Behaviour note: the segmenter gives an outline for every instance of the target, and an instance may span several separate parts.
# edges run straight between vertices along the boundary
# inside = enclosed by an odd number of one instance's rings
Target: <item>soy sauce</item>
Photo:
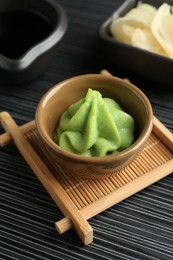
[[[4,13],[6,12],[0,14],[0,55],[3,55],[11,59],[16,59],[22,56],[27,50],[43,40],[49,35],[52,30],[52,26],[47,19],[37,13],[25,11],[18,12],[12,12]]]

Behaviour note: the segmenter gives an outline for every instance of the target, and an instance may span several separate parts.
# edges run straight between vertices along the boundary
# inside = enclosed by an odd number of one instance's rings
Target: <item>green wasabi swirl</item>
[[[88,89],[86,96],[70,106],[67,111],[64,112],[60,119],[59,124],[54,134],[54,140],[59,146],[68,151],[77,154],[85,156],[93,157],[98,156],[105,156],[113,154],[121,151],[129,147],[133,143],[134,139],[134,133],[135,125],[134,120],[132,116],[123,111],[117,102],[110,98],[102,98],[102,95],[97,90]]]

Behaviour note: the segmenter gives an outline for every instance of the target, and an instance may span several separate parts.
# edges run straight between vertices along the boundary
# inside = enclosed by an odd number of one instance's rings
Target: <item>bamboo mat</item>
[[[57,231],[61,234],[75,226],[75,228],[83,243],[87,245],[93,241],[93,233],[89,223],[87,227],[87,220],[92,217],[141,190],[173,172],[173,137],[171,132],[154,116],[154,123],[153,130],[148,140],[143,149],[130,164],[116,174],[108,178],[96,180],[85,180],[78,177],[67,175],[65,174],[58,164],[53,161],[45,150],[38,135],[34,121],[28,123],[22,126],[18,127],[8,114],[1,112],[1,120],[5,129],[8,129],[9,133],[5,133],[0,136],[0,145],[1,147],[8,144],[12,139],[11,134],[18,147],[18,141],[16,138],[20,139],[24,138],[27,145],[29,144],[45,165],[39,166],[47,169],[46,177],[51,179],[53,183],[49,183],[48,179],[44,181],[40,180],[61,210],[64,213],[65,217],[55,223]],[[39,176],[37,169],[32,167],[32,163],[28,162],[38,178]],[[27,162],[27,156],[32,156],[29,149],[26,157],[23,153],[23,149],[21,152]],[[18,136],[13,133],[13,131],[16,126],[19,136]],[[61,193],[58,198],[54,196],[54,192]],[[63,208],[72,207],[69,211]],[[79,219],[76,219],[79,213]],[[57,187],[61,188],[60,192]],[[83,225],[86,227],[82,230]],[[54,184],[60,185],[56,187]]]

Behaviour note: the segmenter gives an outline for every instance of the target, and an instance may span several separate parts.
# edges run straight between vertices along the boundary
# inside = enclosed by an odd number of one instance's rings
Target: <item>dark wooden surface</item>
[[[62,217],[61,213],[14,146],[11,144],[0,149],[0,259],[101,259],[139,259],[154,260],[158,259],[167,260],[173,259],[173,174],[169,176],[100,214],[89,221],[94,230],[94,242],[88,246],[84,246],[74,231],[70,231],[60,236],[54,228],[54,223]],[[60,0],[59,2],[66,10],[69,21],[68,30],[60,45],[54,60],[45,72],[35,81],[23,86],[4,85],[0,83],[0,111],[8,111],[20,125],[34,119],[35,111],[40,98],[47,90],[58,82],[72,76],[89,73],[97,73],[104,68],[108,69],[115,75],[122,77],[127,77],[140,88],[141,88],[148,97],[152,105],[155,115],[167,126],[169,130],[173,131],[173,88],[167,88],[141,78],[136,75],[131,76],[126,72],[121,71],[110,64],[106,61],[100,48],[98,31],[100,26],[104,21],[123,1],[107,0],[92,0],[80,1]],[[0,132],[4,132],[1,127]]]

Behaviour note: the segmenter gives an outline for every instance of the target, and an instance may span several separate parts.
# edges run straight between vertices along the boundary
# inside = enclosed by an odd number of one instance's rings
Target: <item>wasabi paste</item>
[[[123,110],[117,102],[110,98],[102,98],[102,95],[97,90],[88,89],[86,96],[70,106],[67,111],[64,112],[61,117],[57,128],[54,134],[54,140],[59,146],[68,151],[80,155],[92,157],[99,156],[105,156],[113,154],[121,151],[129,147],[133,143],[134,139],[134,131],[135,127],[134,120],[132,116],[123,111]]]

